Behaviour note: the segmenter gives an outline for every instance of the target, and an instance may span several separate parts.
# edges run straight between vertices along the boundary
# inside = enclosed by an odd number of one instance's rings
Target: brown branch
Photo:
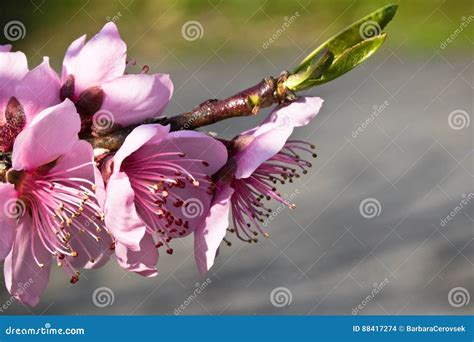
[[[149,123],[170,124],[172,131],[185,130],[192,130],[218,122],[229,118],[256,115],[261,108],[265,108],[277,103],[281,103],[291,101],[295,99],[295,95],[283,87],[283,83],[289,73],[283,72],[278,79],[271,77],[265,79],[257,84],[238,93],[224,100],[211,99],[204,102],[190,111],[176,116],[167,118],[162,117],[153,119],[149,119],[141,123],[121,128],[107,135],[91,137],[87,140],[96,148],[102,148],[112,151],[117,150],[121,145],[128,134],[136,127],[140,125]]]
[[[256,114],[259,108],[267,107],[278,101],[276,94],[276,82],[274,78],[269,78],[263,80],[256,85],[240,92],[235,95],[223,100],[212,99],[204,102],[189,112],[169,118],[164,122],[171,124],[171,130],[193,129],[211,124],[228,118],[244,116]]]

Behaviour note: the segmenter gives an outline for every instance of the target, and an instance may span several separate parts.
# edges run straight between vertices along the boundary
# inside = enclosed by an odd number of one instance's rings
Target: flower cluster
[[[156,117],[165,109],[173,93],[173,86],[168,74],[148,74],[146,66],[141,74],[127,74],[127,49],[114,23],[109,23],[89,41],[83,36],[73,42],[66,51],[60,76],[50,67],[48,57],[36,68],[29,71],[25,54],[11,51],[11,46],[0,46],[0,154],[9,158],[10,166],[0,186],[0,198],[4,208],[0,212],[0,260],[4,260],[4,276],[7,290],[24,304],[35,306],[47,286],[52,263],[62,268],[72,283],[79,281],[81,269],[101,268],[114,255],[118,264],[126,270],[147,277],[156,276],[159,250],[173,254],[172,241],[194,233],[196,263],[199,271],[204,274],[213,264],[219,246],[228,233],[244,241],[255,242],[259,234],[268,235],[260,226],[271,210],[264,200],[274,200],[293,208],[278,192],[276,185],[294,179],[307,172],[314,147],[304,141],[288,140],[294,128],[308,124],[317,114],[322,104],[319,98],[300,98],[290,104],[277,106],[260,126],[242,133],[229,142],[201,132],[182,130],[173,133],[169,125],[141,124],[148,118]],[[117,150],[101,151],[99,155],[85,137],[95,136],[100,129],[112,130],[131,125],[136,125]],[[22,285],[30,279],[34,280],[26,290]]]

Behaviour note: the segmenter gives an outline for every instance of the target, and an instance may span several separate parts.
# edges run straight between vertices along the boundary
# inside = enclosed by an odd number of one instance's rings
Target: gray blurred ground
[[[473,73],[472,54],[451,54],[436,47],[417,55],[407,54],[388,44],[370,61],[339,80],[312,90],[308,94],[321,96],[326,101],[315,122],[296,131],[295,137],[316,143],[318,157],[309,173],[291,186],[282,187],[281,193],[295,194],[296,210],[284,209],[269,225],[270,238],[248,246],[233,239],[233,247],[222,247],[215,266],[208,275],[210,282],[198,276],[194,263],[192,237],[174,242],[175,255],[162,255],[159,265],[160,275],[152,280],[125,273],[113,261],[101,270],[84,272],[78,284],[72,286],[61,271],[54,267],[48,288],[37,308],[26,308],[15,302],[5,314],[112,314],[129,315],[148,314],[173,315],[176,308],[185,305],[182,314],[224,315],[243,314],[349,314],[383,281],[385,285],[360,309],[360,314],[464,314],[472,312],[474,298],[460,307],[451,306],[447,296],[452,288],[463,287],[464,293],[474,297],[473,201],[470,201],[444,228],[439,221],[460,205],[463,198],[474,192],[473,123],[461,129],[453,129],[448,122],[450,112],[471,120],[473,111]],[[264,76],[277,74],[305,54],[301,49],[241,53],[238,58],[220,54],[218,45],[215,50],[194,59],[171,53],[164,59],[153,64],[153,56],[142,56],[140,62],[149,64],[153,71],[170,72],[175,84],[174,101],[165,112],[169,115],[184,111],[209,98],[223,98],[257,82]],[[229,138],[261,121],[263,113],[257,118],[236,119],[217,124],[211,129]],[[100,308],[93,304],[93,292],[100,287],[108,287],[114,294],[113,304]],[[361,201],[374,198],[380,203],[379,216],[364,218],[359,209]],[[372,115],[374,108],[387,102],[386,108],[354,139],[352,132]],[[271,292],[278,287],[286,288],[287,305],[280,307],[271,303]],[[194,299],[188,300],[204,280],[209,284]],[[6,302],[9,296],[2,284],[0,288],[0,303]]]

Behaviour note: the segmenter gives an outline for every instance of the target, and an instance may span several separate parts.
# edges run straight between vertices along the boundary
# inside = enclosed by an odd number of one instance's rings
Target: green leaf
[[[313,58],[321,51],[327,48],[333,53],[336,58],[349,48],[366,39],[371,38],[375,35],[381,34],[382,31],[394,16],[397,10],[398,6],[394,4],[391,4],[380,9],[372,13],[361,19],[334,36],[329,39],[307,56],[293,72],[296,73],[306,68]]]
[[[324,83],[342,75],[364,61],[378,49],[385,39],[385,35],[382,31],[394,16],[399,6],[393,4],[384,7],[370,14],[356,22],[328,40],[316,49],[309,55],[291,72],[291,76],[285,81],[285,85],[289,90],[298,91],[309,88],[315,85]],[[327,58],[329,55],[332,56],[332,66]],[[325,56],[325,60],[320,59]]]
[[[337,78],[351,70],[363,62],[379,49],[386,39],[386,35],[385,33],[363,41],[348,49],[338,56],[322,76],[322,77],[314,81],[311,86],[322,84]]]
[[[288,89],[294,91],[298,91],[309,88],[313,86],[315,80],[319,79],[324,73],[331,65],[334,59],[334,55],[327,49],[323,49],[319,54],[312,59],[310,64],[308,65],[306,69],[299,72],[288,77],[288,79],[284,82],[284,86]]]

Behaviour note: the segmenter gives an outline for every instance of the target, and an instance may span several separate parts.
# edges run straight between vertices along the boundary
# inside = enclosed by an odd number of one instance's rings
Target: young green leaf
[[[351,70],[363,62],[379,49],[385,40],[386,34],[385,33],[363,41],[351,47],[338,56],[331,65],[321,77],[313,82],[313,85],[319,85],[335,79]]]
[[[301,71],[288,77],[288,79],[284,82],[284,86],[288,89],[294,91],[300,91],[309,88],[313,86],[315,81],[318,80],[331,65],[334,59],[334,54],[326,48],[319,52],[318,55],[313,58],[305,70],[301,70]]]
[[[291,75],[285,83],[285,86],[294,91],[303,90],[315,85],[324,83],[341,75],[355,67],[366,59],[376,51],[381,45],[385,39],[385,35],[382,31],[394,16],[397,10],[397,5],[392,4],[384,7],[372,13],[361,19],[329,39],[310,54],[291,72]],[[331,65],[325,64],[321,64],[321,56],[325,54],[325,51],[329,51],[334,60]],[[317,64],[321,75],[315,77],[317,73],[312,72]],[[351,57],[350,54],[356,54]]]

